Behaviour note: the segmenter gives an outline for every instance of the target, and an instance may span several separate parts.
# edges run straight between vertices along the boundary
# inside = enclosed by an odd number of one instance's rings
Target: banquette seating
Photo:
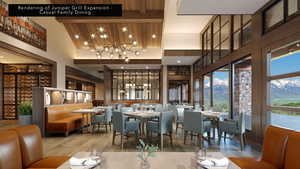
[[[300,169],[300,163],[298,157],[300,150],[300,133],[290,130],[276,127],[272,126],[268,126],[266,130],[263,145],[263,150],[262,155],[260,161],[253,158],[241,157],[243,158],[233,157],[229,158],[230,160],[242,169]]]
[[[82,123],[86,123],[84,122],[86,121],[82,122],[82,116],[83,115],[79,114],[72,113],[72,111],[80,109],[88,109],[93,108],[93,104],[63,104],[65,105],[51,106],[47,107],[46,114],[47,112],[46,119],[46,132],[49,133],[64,133],[67,137],[69,133],[69,132],[73,131],[81,127]]]
[[[43,158],[43,148],[41,135],[40,130],[37,126],[30,125],[28,126],[24,126],[13,129],[6,130],[0,131],[0,169],[53,169],[57,168],[62,164],[69,159],[69,157],[61,156],[49,157]]]

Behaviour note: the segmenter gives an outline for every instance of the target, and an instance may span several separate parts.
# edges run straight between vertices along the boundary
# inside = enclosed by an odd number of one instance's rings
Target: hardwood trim
[[[268,81],[280,79],[291,78],[291,77],[300,76],[300,71],[296,72],[294,72],[280,75],[272,76],[268,77],[267,79]]]
[[[300,113],[300,107],[290,107],[276,106],[268,106],[266,107],[267,111],[277,110],[284,111],[299,113],[298,112]]]
[[[122,17],[56,17],[56,21],[63,23],[103,23],[107,24],[111,23],[115,23],[119,24],[124,23],[163,23],[164,15],[164,11],[162,10],[154,10],[150,11],[145,12],[147,13],[142,13],[138,11],[124,11]]]
[[[161,59],[132,59],[127,63],[122,59],[100,59],[102,60],[96,59],[74,59],[74,64],[100,64],[104,65],[117,64],[162,64]]]
[[[201,55],[201,51],[203,50],[199,50],[193,49],[195,50],[184,49],[186,50],[164,50],[164,56],[199,56]]]
[[[72,77],[76,77],[82,79],[86,79],[93,82],[94,83],[103,83],[103,80],[99,78],[89,74],[81,71],[75,68],[68,66],[66,66],[66,76],[69,77],[67,76]]]

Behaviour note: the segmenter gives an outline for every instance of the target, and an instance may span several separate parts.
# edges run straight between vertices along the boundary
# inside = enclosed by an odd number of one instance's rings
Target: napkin
[[[229,162],[230,161],[226,158],[221,158],[223,159],[210,159],[202,161],[199,160],[198,163],[199,165],[204,166],[209,166],[209,167],[213,166],[220,167],[224,167],[228,166]]]
[[[99,161],[89,158],[80,158],[72,157],[69,161],[70,165],[77,166],[94,166],[98,164],[99,162]]]

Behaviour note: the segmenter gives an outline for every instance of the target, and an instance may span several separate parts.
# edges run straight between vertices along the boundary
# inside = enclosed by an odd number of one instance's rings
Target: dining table
[[[145,128],[145,124],[146,124],[148,120],[153,118],[158,117],[160,116],[160,112],[150,111],[137,111],[133,112],[124,112],[123,114],[129,117],[135,118],[141,121],[141,136],[145,136],[146,134]]]
[[[81,109],[73,110],[72,113],[81,114],[82,116],[82,122],[81,131],[83,134],[83,129],[86,128],[90,127],[92,123],[92,121],[91,117],[98,113],[102,113],[101,112],[99,109],[95,108],[90,108],[92,109]],[[87,131],[89,132],[89,128]]]
[[[68,160],[57,169],[92,169],[90,168],[97,169],[141,169],[141,160],[137,157],[139,152],[103,152],[100,160],[100,164],[94,168],[90,166],[72,166]],[[197,153],[193,152],[156,152],[154,157],[147,158],[150,165],[150,169],[202,169],[202,167],[197,164],[198,160]],[[221,152],[207,152],[205,159],[208,160],[218,160],[226,158]],[[227,165],[217,167],[212,165],[209,169],[241,169],[229,160]],[[79,152],[72,157],[81,158],[88,158],[92,154],[89,152]]]

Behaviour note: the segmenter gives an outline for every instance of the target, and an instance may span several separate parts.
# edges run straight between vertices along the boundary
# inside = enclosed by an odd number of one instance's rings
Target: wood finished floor
[[[112,145],[112,132],[105,133],[103,129],[98,133],[94,134],[85,134],[73,133],[69,136],[65,137],[62,135],[53,135],[50,137],[43,138],[44,156],[57,156],[64,155],[71,156],[76,153],[82,151],[89,151],[93,148],[102,149],[103,151],[116,152],[121,151],[120,141],[120,137],[116,136],[116,145]],[[239,141],[236,139],[231,139],[227,138],[225,143],[223,138],[220,145],[218,145],[216,140],[212,140],[211,145],[209,145],[205,141],[205,145],[208,151],[216,152],[218,151],[222,152],[226,156],[247,156],[258,157],[260,153],[258,147],[248,142],[246,146],[244,151],[240,151]],[[173,139],[173,148],[170,144],[169,137],[165,136],[164,139],[164,151],[169,152],[193,152],[198,148],[195,144],[196,140],[192,141],[189,136],[185,145],[183,143],[183,136],[181,131],[179,128],[178,135],[174,134]],[[136,151],[136,141],[134,136],[124,140],[124,151]],[[7,129],[16,127],[17,125],[15,121],[0,121],[0,129]],[[151,143],[155,145],[160,143],[154,136]]]

